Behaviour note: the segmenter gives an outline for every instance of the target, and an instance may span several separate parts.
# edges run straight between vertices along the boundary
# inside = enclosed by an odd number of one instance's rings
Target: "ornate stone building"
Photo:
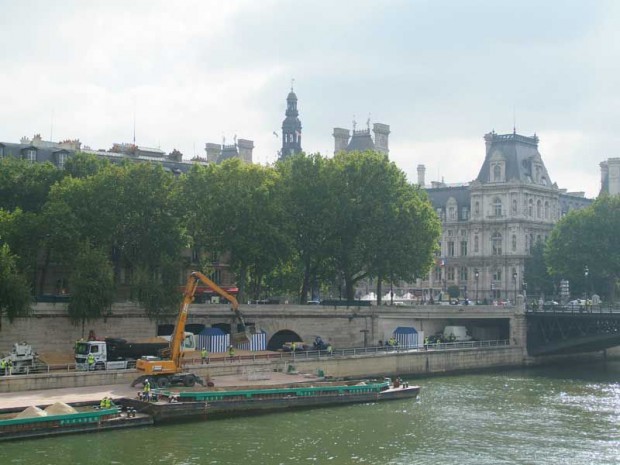
[[[417,282],[427,298],[434,297],[451,286],[458,286],[462,294],[471,299],[513,300],[524,286],[523,277],[525,259],[536,242],[545,240],[556,222],[571,209],[589,205],[592,201],[585,198],[583,192],[570,194],[553,183],[539,152],[537,136],[527,137],[515,133],[502,135],[492,132],[484,136],[486,148],[484,161],[476,179],[468,184],[452,185],[435,182],[426,191],[442,222],[442,237],[435,267],[425,279]],[[418,168],[418,183],[424,187],[424,168],[421,164]]]
[[[334,153],[345,151],[359,151],[372,150],[383,153],[389,154],[389,139],[390,129],[389,125],[378,123],[373,124],[374,141],[370,133],[370,120],[368,120],[366,129],[356,130],[356,123],[354,120],[352,134],[348,129],[340,128],[334,128],[333,135],[335,144]]]
[[[291,90],[287,97],[287,108],[285,114],[285,118],[282,124],[282,148],[279,155],[280,160],[302,151],[301,144],[301,134],[302,126],[298,116],[297,103],[298,99],[291,86]]]

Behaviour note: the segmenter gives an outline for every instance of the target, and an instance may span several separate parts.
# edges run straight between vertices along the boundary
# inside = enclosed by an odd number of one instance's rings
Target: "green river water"
[[[198,422],[93,434],[0,443],[0,465],[19,464],[219,464],[275,465],[280,464],[400,464],[477,464],[620,464],[620,361],[597,364],[501,371],[412,379],[423,388],[418,399],[279,413],[245,418]]]

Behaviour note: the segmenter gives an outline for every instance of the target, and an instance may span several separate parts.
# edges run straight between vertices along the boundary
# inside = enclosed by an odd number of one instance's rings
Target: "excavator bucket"
[[[246,331],[242,331],[240,332],[236,332],[232,334],[231,333],[232,344],[236,346],[247,343],[251,342],[251,338],[250,334]]]

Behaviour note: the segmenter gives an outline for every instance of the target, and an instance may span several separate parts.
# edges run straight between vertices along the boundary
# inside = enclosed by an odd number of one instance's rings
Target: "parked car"
[[[559,307],[559,303],[556,301],[553,300],[543,301],[543,309],[546,310],[550,310]]]
[[[570,309],[584,309],[588,307],[591,307],[592,303],[591,300],[579,299],[575,299],[567,303],[567,307]]]

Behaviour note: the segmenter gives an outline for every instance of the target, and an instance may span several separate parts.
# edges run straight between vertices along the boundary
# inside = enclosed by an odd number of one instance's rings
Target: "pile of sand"
[[[49,414],[45,411],[35,406],[30,406],[15,416],[16,419],[32,418],[39,417],[44,417],[48,415]]]
[[[70,414],[77,413],[76,409],[62,402],[57,402],[52,405],[48,406],[44,411],[49,415],[55,415]]]

